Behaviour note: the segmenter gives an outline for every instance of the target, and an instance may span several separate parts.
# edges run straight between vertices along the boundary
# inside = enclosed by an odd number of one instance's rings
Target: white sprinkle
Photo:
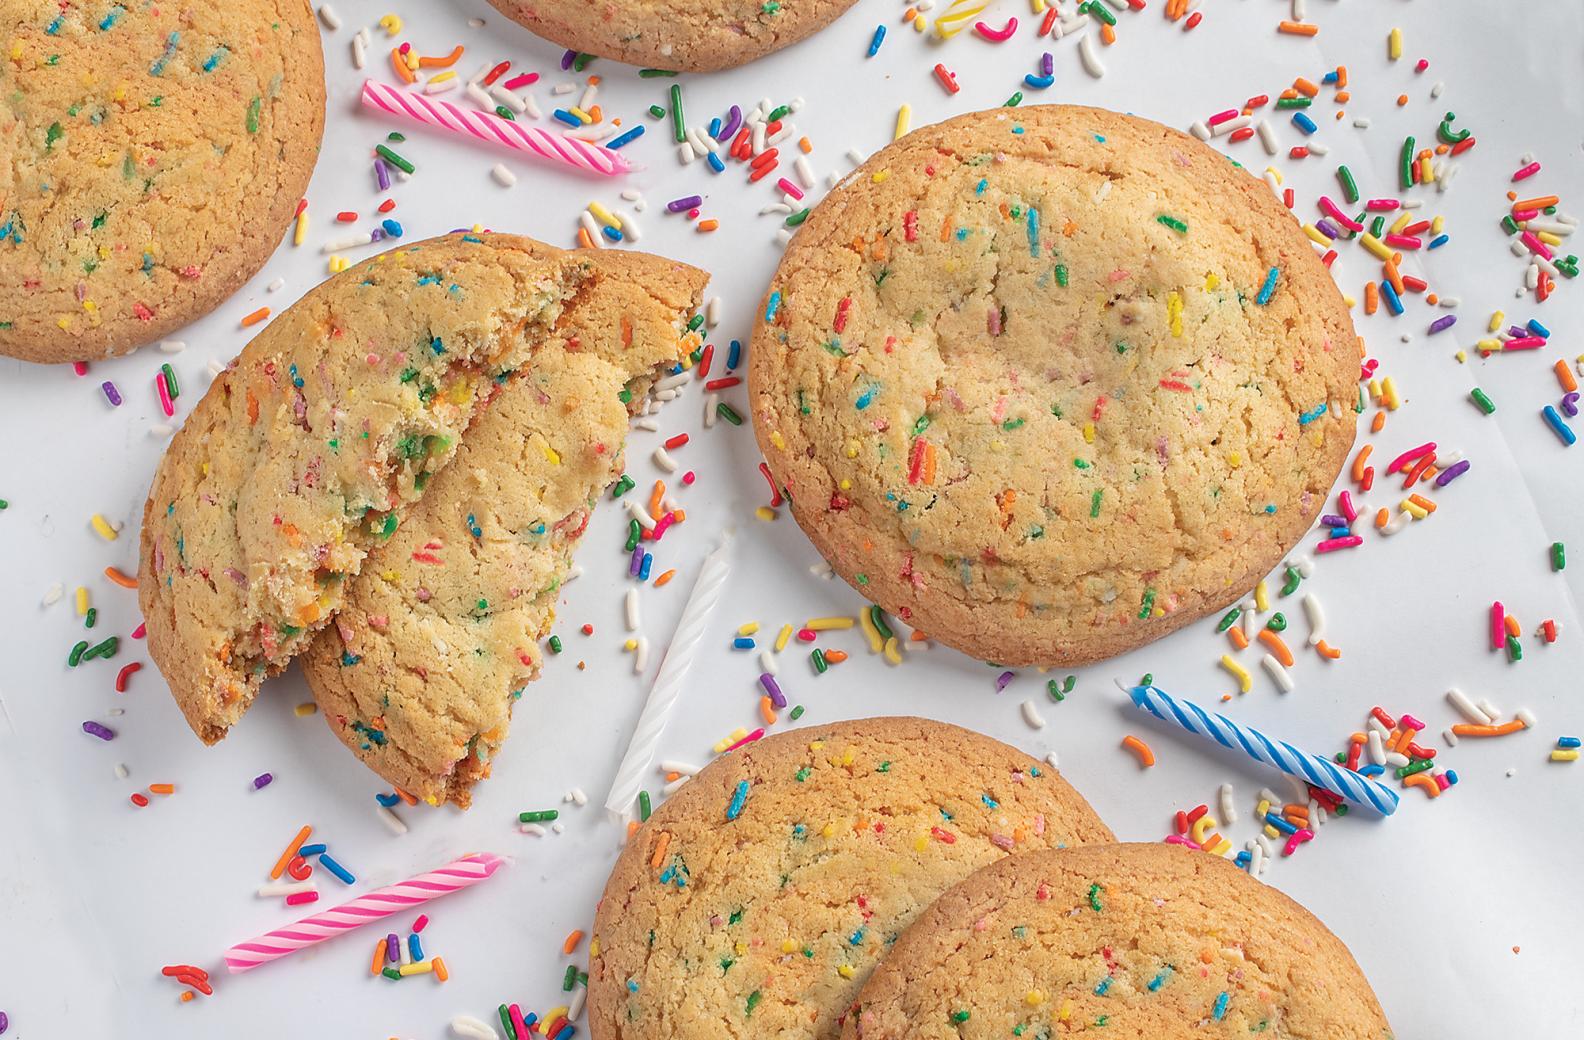
[[[578,1020],[585,1005],[588,990],[586,985],[581,985],[575,988],[574,993],[566,1013],[568,1020],[573,1021]]]
[[[1460,297],[1452,296],[1443,296],[1439,298],[1439,306],[1445,309],[1454,309],[1460,306],[1461,301]]]
[[[779,665],[776,657],[769,647],[765,647],[760,650],[759,657],[760,666],[762,671],[773,676],[779,674]]]
[[[674,780],[667,783],[662,789],[662,794],[668,797],[689,781],[691,777],[685,774],[679,776]]]
[[[579,223],[593,244],[599,246],[601,242],[601,234],[599,226],[591,214],[585,210],[579,213]]]
[[[544,827],[536,823],[519,823],[519,831],[524,834],[536,837],[542,837],[547,833]]]
[[[528,108],[528,102],[505,88],[502,83],[496,83],[489,88],[489,95],[500,104],[504,105],[514,112],[521,114]]]
[[[758,215],[774,215],[788,214],[792,213],[793,209],[788,196],[783,196],[783,201],[770,203],[761,208]]]
[[[766,140],[767,147],[773,147],[797,133],[795,125],[784,120],[781,127],[774,133],[768,136]]]
[[[1311,594],[1304,594],[1303,605],[1310,630],[1308,641],[1309,645],[1315,646],[1324,639],[1325,619],[1322,607],[1317,598]]]
[[[1037,730],[1044,728],[1046,722],[1039,713],[1037,704],[1034,700],[1028,699],[1022,702],[1021,711],[1024,721],[1032,728]]]
[[[316,891],[316,883],[311,880],[298,881],[282,881],[266,883],[257,889],[256,895],[261,898],[269,898],[282,897],[300,893]]]
[[[41,600],[41,606],[46,608],[61,600],[64,594],[64,588],[61,582],[56,582],[49,586],[46,591]]]
[[[350,249],[368,245],[372,243],[373,239],[371,234],[365,232],[352,234],[329,241],[322,246],[321,253],[328,255]]]
[[[1311,140],[1306,146],[1310,155],[1323,156],[1329,153],[1329,146],[1321,142]]]
[[[1460,738],[1449,726],[1443,733],[1443,737],[1449,746],[1457,746]]]
[[[1430,96],[1433,100],[1440,97],[1445,88],[1444,82],[1438,81],[1431,87]]]
[[[833,577],[833,570],[828,562],[822,559],[809,567],[809,573],[816,577],[827,579]]]
[[[1401,768],[1409,764],[1409,759],[1407,755],[1396,751],[1387,751],[1385,755],[1385,765],[1390,768]]]
[[[522,97],[524,111],[533,119],[538,119],[542,118],[542,112],[531,92]]]
[[[1251,598],[1240,605],[1241,612],[1240,619],[1245,637],[1251,641],[1254,635],[1257,607],[1255,602]]]
[[[1493,722],[1502,716],[1503,712],[1487,698],[1481,698],[1477,703],[1479,709],[1487,714]]]
[[[565,82],[554,85],[551,89],[552,96],[563,96],[570,93],[576,89],[576,85],[569,82]]]
[[[504,187],[510,187],[514,186],[517,180],[515,174],[501,163],[496,163],[491,170],[491,177],[499,184]]]
[[[450,1028],[453,1034],[462,1040],[497,1040],[497,1034],[492,1028],[476,1018],[466,1015],[458,1015],[450,1021]]]
[[[623,504],[631,518],[638,520],[640,527],[646,530],[652,530],[655,526],[656,521],[649,514],[642,504],[634,497],[623,497]]]
[[[129,775],[128,767],[123,763],[118,763],[115,767],[115,774],[120,779],[126,779]]]
[[[720,324],[722,305],[720,297],[714,296],[705,305],[705,323],[707,328],[713,329]]]
[[[272,293],[278,292],[286,285],[285,278],[277,277],[266,286],[266,291]]]
[[[653,460],[657,467],[667,473],[673,473],[679,468],[679,464],[672,458],[663,446],[658,446],[653,453]]]
[[[1485,713],[1477,706],[1460,690],[1454,687],[1447,691],[1446,698],[1451,705],[1471,723],[1482,725],[1494,724],[1495,719]]]
[[[1294,688],[1294,684],[1288,672],[1274,656],[1267,654],[1262,659],[1261,663],[1283,694],[1289,692]]]
[[[783,249],[789,245],[795,231],[784,227],[777,230],[775,237],[776,244]]]
[[[1273,129],[1267,120],[1261,119],[1257,125],[1257,133],[1261,143],[1268,155],[1275,156],[1278,152],[1278,147]]]
[[[620,191],[620,197],[625,201],[638,203],[642,201],[642,195],[637,189],[627,188]]]
[[[627,591],[625,597],[625,618],[628,632],[637,632],[640,626],[640,606],[637,587],[630,587]]]
[[[700,772],[700,767],[681,760],[668,760],[662,759],[657,765],[657,770],[663,774],[676,773],[686,776],[692,776]]]
[[[1228,783],[1222,783],[1218,790],[1218,795],[1221,825],[1228,826],[1236,822],[1237,818],[1233,797],[1233,786]]]
[[[636,641],[633,666],[634,674],[642,674],[647,666],[649,650],[649,644],[647,638],[643,636],[639,636]]]
[[[806,190],[811,190],[815,187],[816,179],[806,155],[799,155],[795,160],[793,166],[795,175],[800,186]]]
[[[1534,728],[1537,724],[1535,718],[1527,708],[1521,708],[1515,714],[1515,718],[1523,724],[1527,728]]]
[[[563,585],[572,581],[581,576],[584,572],[580,564],[574,563],[568,571],[567,575],[563,582]]]
[[[317,9],[318,16],[325,28],[333,32],[339,29],[342,24],[340,17],[329,4],[323,4]]]
[[[587,794],[579,787],[573,787],[569,793],[570,800],[576,805],[581,807],[587,804],[588,800]]]
[[[565,824],[559,820],[551,824],[551,831],[557,835],[564,833],[565,829]]]
[[[854,147],[849,149],[845,154],[846,158],[855,166],[861,165],[866,160],[867,156],[858,149]]]
[[[625,213],[622,217],[625,238],[628,243],[637,243],[642,238],[640,228],[634,217]],[[638,211],[642,211],[643,207],[641,201],[633,207]]]
[[[455,78],[439,79],[435,77],[425,82],[423,92],[426,95],[440,94],[456,88],[459,81]]]
[[[1361,117],[1354,119],[1353,124],[1354,127],[1360,129],[1368,129],[1372,122],[1367,118]]]
[[[717,414],[717,407],[720,396],[716,393],[709,393],[705,395],[703,424],[706,429],[711,428],[715,425]]]
[[[169,354],[177,354],[185,350],[187,345],[184,341],[176,340],[163,340],[159,343],[158,348],[162,353]]]
[[[1053,27],[1051,35],[1052,39],[1059,39],[1080,34],[1086,30],[1089,24],[1089,17],[1087,13],[1081,11],[1059,19]]]
[[[1252,116],[1241,115],[1216,125],[1211,131],[1213,137],[1225,136],[1252,124],[1253,120]]]
[[[159,437],[167,437],[174,433],[174,429],[172,426],[165,424],[154,424],[149,429],[150,436]]]
[[[1405,511],[1401,511],[1395,516],[1391,518],[1385,526],[1379,528],[1380,533],[1388,536],[1393,535],[1402,529],[1411,519],[1411,515]]]
[[[1211,129],[1202,121],[1195,121],[1190,125],[1189,130],[1191,135],[1203,141],[1208,141],[1211,137]]]
[[[1304,22],[1306,15],[1306,5],[1305,0],[1291,0],[1291,20],[1295,22]]]
[[[380,819],[393,834],[400,836],[408,833],[408,827],[390,808],[376,803],[375,810]]]
[[[1086,34],[1080,39],[1079,48],[1081,62],[1086,72],[1096,79],[1104,77],[1106,71],[1095,49],[1092,36]]]
[[[1047,753],[1045,760],[1053,769],[1059,769],[1057,752],[1053,750]]]
[[[683,372],[668,376],[656,381],[653,388],[657,391],[664,391],[674,389],[685,385],[691,377],[689,373]]]
[[[577,107],[586,113],[591,112],[598,92],[598,84],[591,79],[586,88],[581,98]]]

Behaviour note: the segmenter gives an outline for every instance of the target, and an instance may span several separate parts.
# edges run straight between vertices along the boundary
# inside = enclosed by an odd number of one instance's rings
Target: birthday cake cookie
[[[1195,139],[1142,119],[1078,106],[1044,106],[969,114],[914,132],[877,153],[825,199],[796,234],[768,291],[752,345],[752,410],[758,442],[799,523],[836,571],[867,597],[932,637],[995,663],[1076,665],[1112,656],[1159,637],[1229,602],[1269,571],[1311,525],[1353,441],[1359,348],[1343,299],[1293,218],[1262,182]]]
[[[589,1017],[593,1040],[652,1040],[789,1036],[835,1038],[865,978],[906,927],[937,895],[981,867],[1016,851],[1108,842],[1114,837],[1079,794],[1049,767],[998,741],[951,725],[914,718],[876,718],[809,727],[766,738],[718,759],[678,790],[626,844],[597,909],[589,975]]]
[[[453,461],[437,475],[391,536],[373,545],[347,590],[340,611],[302,656],[303,668],[320,708],[340,739],[388,782],[424,800],[469,805],[471,789],[506,736],[512,705],[542,664],[539,642],[549,634],[560,589],[599,493],[621,473],[629,412],[645,400],[642,385],[658,368],[675,364],[690,347],[687,319],[697,307],[707,276],[696,268],[641,253],[580,253],[589,265],[587,279],[521,368],[467,430]]]
[[[323,62],[317,28],[307,0],[211,0],[194,4],[71,4],[45,0],[8,0],[0,14],[0,37],[8,41],[8,60],[0,65],[0,168],[7,172],[0,200],[0,353],[40,363],[74,361],[126,353],[209,312],[256,272],[279,243],[307,184],[319,148],[325,105]]]
[[[1297,1040],[1391,1040],[1393,1033],[1367,981],[1345,945],[1302,906],[1219,857],[1164,843],[1111,845],[1012,856],[990,865],[941,896],[909,927],[868,979],[842,1033],[845,1040],[968,1040],[1055,1036],[1093,1030],[1100,1036],[1142,1040],[1266,1036]]]
[[[635,65],[680,71],[711,71],[735,67],[801,40],[841,15],[855,0],[684,0],[662,3],[651,0],[616,3],[611,0],[489,0],[496,9],[533,32],[567,48]]]

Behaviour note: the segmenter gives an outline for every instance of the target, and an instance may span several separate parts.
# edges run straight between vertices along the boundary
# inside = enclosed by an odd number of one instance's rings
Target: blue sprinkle
[[[376,801],[382,806],[386,808],[391,808],[398,804],[401,800],[396,794],[376,794]]]
[[[1295,834],[1298,828],[1272,810],[1265,815],[1264,822],[1274,827],[1283,834],[1290,835]]]
[[[388,219],[383,220],[381,226],[385,233],[394,238],[400,238],[403,234],[403,229],[401,224],[395,220],[386,218]]]
[[[1034,257],[1039,257],[1039,213],[1035,207],[1029,206],[1026,212],[1026,224],[1030,255]]]
[[[1046,89],[1053,85],[1055,78],[1053,74],[1040,76],[1036,76],[1032,74],[1025,75],[1023,82],[1026,86],[1032,89]]]
[[[859,396],[855,402],[855,407],[860,410],[867,408],[872,401],[877,391],[876,387],[870,386]]]
[[[1449,241],[1449,236],[1445,234],[1441,234],[1430,241],[1427,246],[1428,249],[1435,249]]]
[[[202,68],[205,73],[212,72],[227,55],[229,52],[225,46],[220,46],[203,62]]]
[[[1300,426],[1305,426],[1319,418],[1326,413],[1328,406],[1326,402],[1323,402],[1310,411],[1300,413],[1299,420]]]
[[[999,807],[998,802],[993,799],[987,794],[981,793],[981,801],[989,808],[993,810]]]
[[[47,27],[45,31],[47,35],[53,36],[57,34],[64,21],[64,15],[58,15]]]
[[[1156,992],[1167,980],[1169,970],[1157,974],[1147,985],[1147,989],[1151,992]]]
[[[1105,996],[1113,982],[1113,978],[1108,975],[1095,987],[1094,992],[1096,996]]]
[[[305,858],[321,854],[327,850],[327,845],[323,843],[314,843],[301,846],[297,853]],[[390,797],[399,800],[399,796],[391,795]]]
[[[1527,329],[1533,334],[1542,338],[1548,339],[1551,333],[1548,328],[1535,319],[1530,319],[1526,324]]]
[[[345,884],[351,885],[356,882],[355,876],[326,853],[322,852],[319,856],[319,864]]]
[[[646,552],[642,559],[638,576],[640,581],[647,581],[649,577],[652,564],[653,558],[651,553]]]
[[[1322,83],[1327,85],[1336,83],[1340,77],[1336,71],[1325,73],[1322,79]]]
[[[975,195],[981,195],[985,192],[988,183],[987,179],[982,178],[977,184],[975,188]]]
[[[718,141],[720,138],[721,121],[719,117],[715,117],[711,121],[708,132],[709,137]]]
[[[753,638],[745,636],[739,636],[733,639],[733,648],[740,650],[750,650],[755,648],[756,644]]]
[[[414,932],[409,935],[408,942],[408,947],[412,960],[416,963],[424,960],[424,956],[419,933]]]
[[[600,229],[604,237],[613,242],[619,242],[623,240],[623,234],[619,229],[609,226],[605,226]]]
[[[865,929],[861,927],[849,937],[849,944],[853,946],[857,946],[861,945],[865,933]]]
[[[738,782],[727,809],[726,816],[727,821],[735,821],[740,815],[747,799],[750,783],[746,780]]]
[[[434,337],[431,342],[430,346],[431,352],[437,356],[446,353],[443,343],[442,337]]]
[[[871,58],[875,56],[880,48],[885,37],[887,30],[884,24],[877,26],[867,51],[867,57]]]
[[[771,293],[768,299],[765,311],[764,319],[767,323],[773,321],[779,308],[781,300],[781,293],[777,291]]]
[[[180,36],[180,32],[172,32],[168,37],[163,53],[151,66],[149,72],[151,76],[160,76],[169,60],[173,56],[178,44]]]
[[[642,125],[638,125],[607,142],[606,147],[613,150],[619,149],[644,134],[646,128]]]
[[[1572,749],[1581,748],[1581,738],[1564,736],[1557,739],[1557,748],[1562,749]]]
[[[725,168],[724,162],[717,153],[712,151],[707,153],[706,160],[711,169],[718,174],[724,172]]]
[[[1404,307],[1400,298],[1389,281],[1382,281],[1380,287],[1382,296],[1393,315],[1401,315],[1404,311]]]
[[[558,109],[553,111],[553,117],[573,128],[580,128],[584,125],[579,119],[568,111],[563,109]]]
[[[726,366],[729,370],[738,367],[741,355],[741,345],[739,341],[734,339],[730,341],[729,349]]]
[[[1224,1016],[1230,999],[1229,992],[1222,991],[1217,997],[1212,1010],[1212,1016],[1215,1021],[1220,1021]]]
[[[1293,124],[1300,128],[1306,135],[1315,133],[1318,128],[1316,123],[1305,113],[1301,111],[1298,111],[1293,114],[1292,120]]]
[[[1571,446],[1576,442],[1577,436],[1552,405],[1546,405],[1542,412],[1542,416],[1565,446]]]
[[[1268,304],[1274,293],[1279,275],[1279,268],[1272,267],[1268,272],[1263,284],[1256,298],[1256,304],[1263,306]]]
[[[1360,775],[1371,777],[1384,775],[1384,766],[1373,764],[1363,765],[1358,770]]]
[[[126,12],[124,7],[118,5],[110,9],[110,10],[99,23],[99,30],[106,31],[113,27]]]

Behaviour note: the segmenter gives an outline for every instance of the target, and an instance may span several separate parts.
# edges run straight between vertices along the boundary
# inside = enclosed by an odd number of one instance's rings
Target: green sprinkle
[[[638,74],[641,78],[674,77],[678,75],[677,71],[652,68],[646,68],[640,70]]]
[[[682,103],[681,88],[679,84],[673,84],[670,89],[670,113],[673,125],[674,139],[678,144],[686,142],[686,131]]]
[[[1047,683],[1047,692],[1052,700],[1059,703],[1065,699],[1065,694],[1055,679],[1050,679]]]
[[[648,111],[652,117],[657,119],[665,117],[667,113],[665,108],[659,105],[650,105]]]
[[[718,416],[735,426],[741,426],[743,422],[742,417],[725,402],[720,402],[717,406],[717,412]]]
[[[1118,23],[1115,15],[1099,0],[1089,0],[1080,6],[1078,10],[1082,11],[1086,9],[1090,15],[1110,26],[1114,27]]]
[[[1396,777],[1400,779],[1428,770],[1434,766],[1434,759],[1417,759],[1402,767],[1398,768],[1394,771]]]
[[[1492,414],[1495,410],[1495,405],[1486,393],[1481,388],[1476,388],[1471,391],[1470,397],[1479,409],[1486,415]]]
[[[410,174],[415,171],[415,167],[412,163],[383,144],[376,146],[375,150],[378,155],[402,171]]]
[[[628,475],[624,473],[612,489],[612,498],[618,498],[635,487],[635,481]]]
[[[1016,107],[1023,101],[1023,93],[1020,91],[1016,91],[1004,102],[1002,107]]]
[[[46,132],[46,151],[51,150],[55,142],[59,140],[63,135],[63,130],[61,125],[58,121],[52,123]]]
[[[625,547],[627,552],[631,552],[637,545],[641,536],[641,529],[639,523],[636,519],[629,520],[629,530],[627,542]]]
[[[550,822],[556,820],[559,814],[557,810],[552,809],[548,810],[526,811],[519,813],[519,820],[523,823],[531,823]]]
[[[497,116],[510,121],[515,121],[515,113],[507,107],[503,105],[497,105],[495,112]]]
[[[824,674],[828,668],[828,664],[822,650],[817,648],[811,653],[811,660],[817,674]]]
[[[1095,883],[1090,886],[1088,894],[1088,902],[1092,910],[1096,912],[1103,912],[1103,906],[1099,897],[1103,889],[1102,885]]]
[[[169,395],[173,400],[179,397],[180,391],[178,382],[173,368],[167,363],[161,365],[161,372]]]
[[[1181,234],[1186,234],[1188,229],[1186,222],[1167,214],[1161,214],[1156,217],[1157,222]]]
[[[1097,489],[1093,494],[1092,499],[1090,516],[1093,518],[1098,517],[1100,512],[1103,489]]]
[[[1345,200],[1350,204],[1358,203],[1360,196],[1354,176],[1346,165],[1339,165],[1337,175],[1344,193]]]
[[[1287,621],[1284,615],[1278,610],[1270,619],[1266,626],[1270,631],[1279,633],[1286,630],[1287,626]]]
[[[388,966],[382,969],[381,974],[385,977],[394,980],[400,981],[402,977],[396,968]]]
[[[796,705],[790,713],[790,718],[793,720],[800,719],[805,710],[802,705]]]
[[[888,640],[893,637],[893,633],[888,626],[884,612],[878,605],[873,605],[869,608],[871,620],[881,637],[882,641]]]
[[[246,129],[249,134],[259,133],[262,104],[262,97],[254,96],[248,105],[246,120]]]
[[[1551,564],[1554,571],[1562,571],[1565,567],[1565,550],[1564,543],[1559,541],[1553,543],[1550,550]]]
[[[1241,609],[1235,606],[1221,619],[1217,626],[1216,631],[1218,634],[1226,631],[1239,617],[1241,613]]]
[[[788,217],[784,222],[784,226],[789,227],[795,227],[801,225],[807,218],[811,211],[811,208],[805,208]]]
[[[570,992],[576,983],[578,974],[578,970],[575,964],[568,964],[563,980],[562,989],[565,992]]]
[[[1415,138],[1411,135],[1405,138],[1400,155],[1399,170],[1402,190],[1413,187],[1413,180],[1412,173],[1414,164],[1415,144]]]
[[[1509,635],[1506,639],[1506,648],[1510,661],[1516,662],[1522,659],[1523,653],[1521,644],[1516,637]]]
[[[1055,269],[1057,282],[1060,287],[1067,287],[1069,283],[1069,279],[1068,270],[1065,265],[1058,264]]]
[[[649,792],[645,790],[641,790],[638,797],[639,815],[640,822],[645,822],[649,819],[652,809],[652,804]]]
[[[90,644],[86,640],[78,643],[74,646],[68,657],[68,663],[69,667],[76,667],[81,662],[84,653],[88,648]]]
[[[767,118],[767,122],[776,122],[791,112],[790,107],[786,105],[782,105],[773,110]]]
[[[1148,618],[1152,609],[1156,595],[1156,591],[1152,588],[1147,588],[1143,596],[1140,610],[1137,616],[1140,620]]]
[[[86,630],[94,628],[97,620],[98,613],[96,607],[90,607],[86,612],[84,621]],[[1555,569],[1561,569],[1560,567]]]
[[[393,131],[387,134],[386,142],[391,143],[404,143],[406,139],[405,135],[399,132]]]
[[[563,650],[563,645],[559,636],[552,635],[548,641],[548,648],[552,654],[560,654]]]
[[[971,1013],[967,1010],[960,1010],[953,1012],[950,1016],[950,1021],[957,1024],[963,1023],[969,1020]]]
[[[510,1014],[507,1005],[503,1003],[499,1007],[498,1011],[503,1027],[506,1036],[511,1037],[518,1035],[512,1023]]]
[[[1290,595],[1298,589],[1302,579],[1302,575],[1295,567],[1287,567],[1285,573],[1286,579],[1281,589],[1280,594],[1284,596]]]
[[[1308,97],[1300,96],[1291,98],[1281,98],[1277,100],[1275,108],[1279,110],[1296,109],[1302,109],[1310,107],[1312,103],[1312,99]]]
[[[762,998],[760,991],[755,990],[747,997],[745,1008],[745,1017],[750,1016]]]
[[[587,53],[579,53],[574,60],[572,70],[576,72],[581,72],[594,60],[595,55]]]

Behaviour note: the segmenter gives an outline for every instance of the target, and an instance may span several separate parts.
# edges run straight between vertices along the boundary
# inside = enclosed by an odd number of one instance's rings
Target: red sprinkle
[[[705,385],[705,390],[711,392],[729,388],[739,385],[742,381],[740,377],[731,376],[708,381]]]
[[[769,484],[772,492],[771,507],[780,506],[784,500],[778,487],[765,462],[761,461],[758,466],[759,470]]]
[[[336,220],[343,223],[351,223],[355,222],[359,219],[359,215],[353,211],[342,211],[337,213]]]
[[[114,687],[116,693],[126,693],[127,685],[131,675],[140,670],[143,665],[139,662],[132,662],[121,668],[115,679]]]
[[[668,439],[664,443],[664,447],[668,450],[673,450],[685,445],[689,442],[689,435],[685,433],[681,433]]]
[[[149,803],[149,799],[140,792],[131,794],[130,800],[136,807],[146,807]]]
[[[685,472],[682,478],[682,483],[685,485],[690,486],[696,481],[696,474],[692,470]]]

